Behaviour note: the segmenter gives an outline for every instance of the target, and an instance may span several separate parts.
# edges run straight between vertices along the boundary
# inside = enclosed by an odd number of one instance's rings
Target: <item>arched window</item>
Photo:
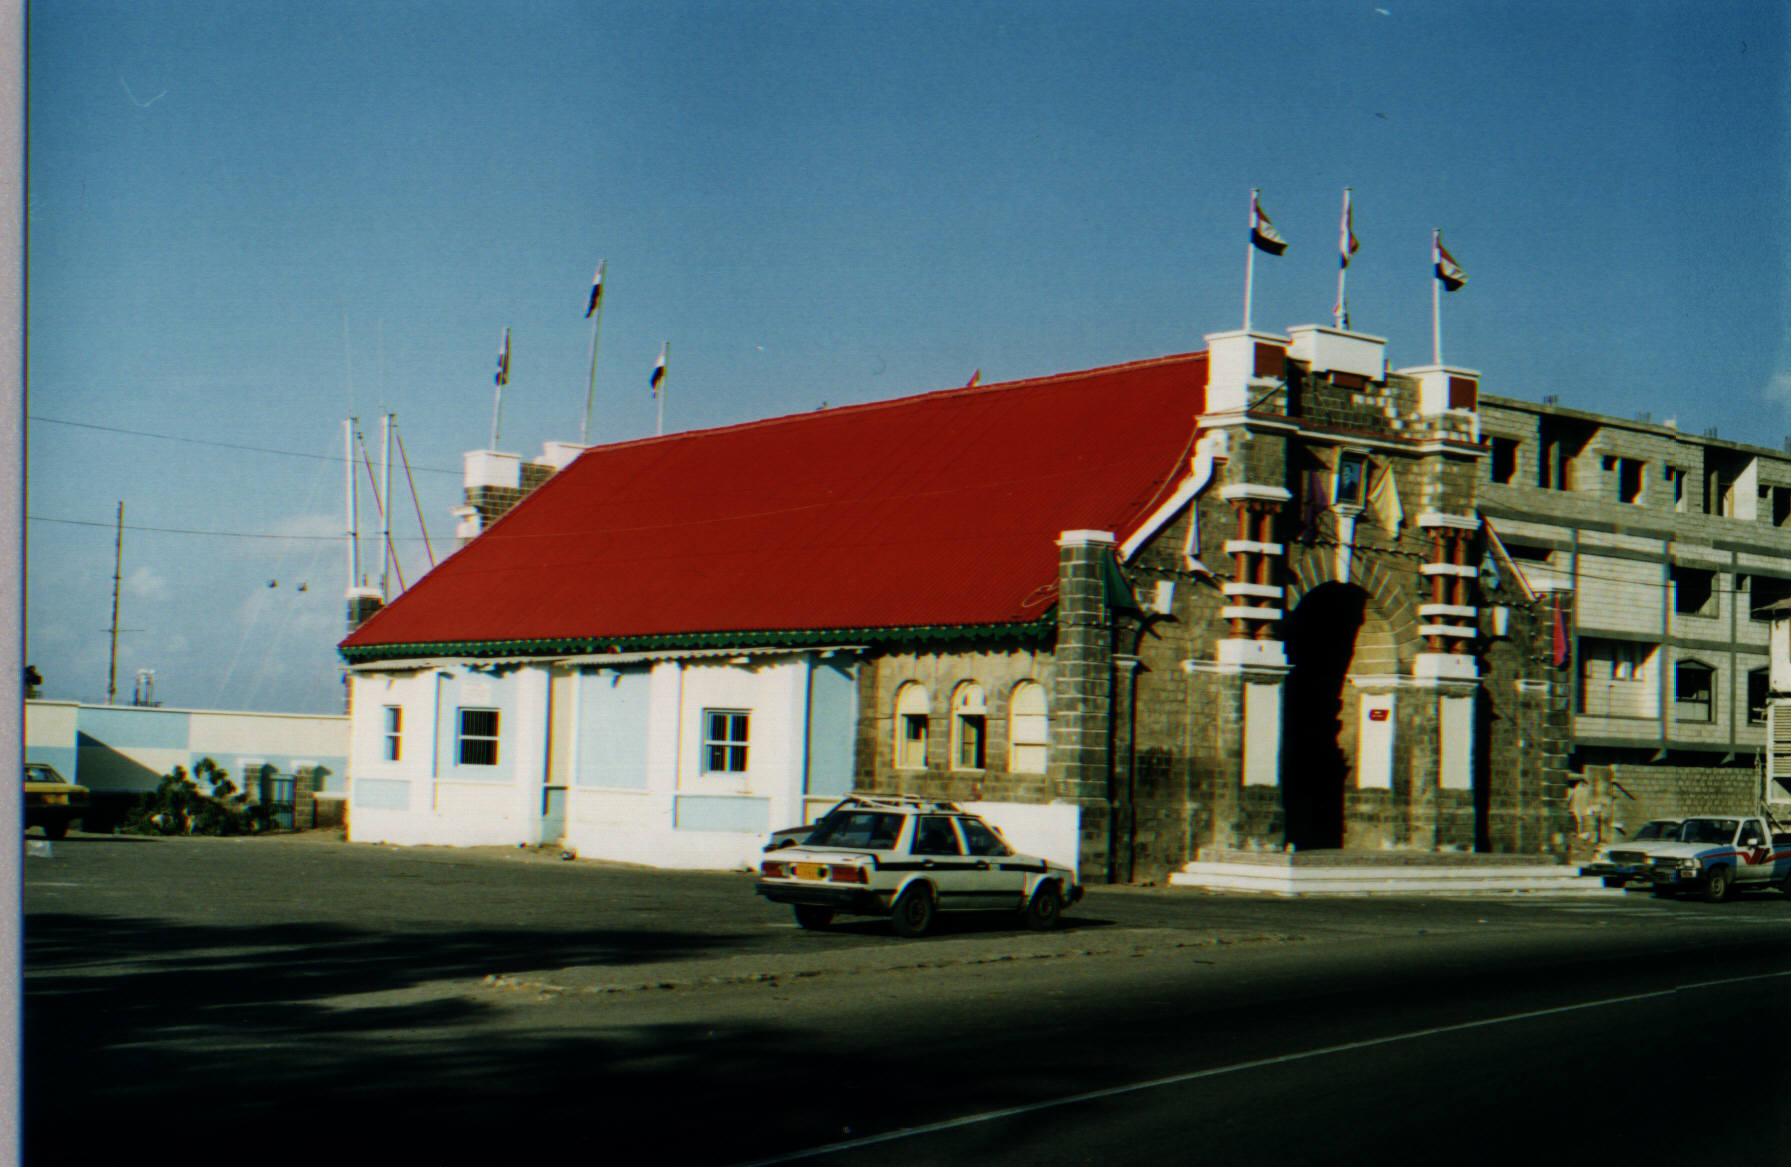
[[[927,765],[927,745],[930,699],[926,687],[911,681],[900,688],[896,696],[895,719],[894,765],[898,769],[924,769]]]
[[[974,682],[967,682],[958,686],[954,692],[952,703],[952,768],[960,770],[982,770],[985,766],[986,699],[983,688]]]
[[[1681,660],[1674,667],[1674,699],[1675,721],[1710,722],[1713,717],[1714,671],[1711,666],[1695,660]]]
[[[1009,737],[1008,768],[1012,773],[1046,773],[1049,747],[1049,721],[1044,686],[1028,680],[1016,686],[1011,695],[1008,722]]]

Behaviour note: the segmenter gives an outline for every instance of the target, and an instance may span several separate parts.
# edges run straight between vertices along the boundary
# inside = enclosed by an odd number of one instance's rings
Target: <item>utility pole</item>
[[[122,540],[124,504],[121,499],[118,504],[115,549],[115,567],[110,630],[110,649],[106,704],[111,705],[115,703],[118,634],[119,628],[119,606],[122,554]]]

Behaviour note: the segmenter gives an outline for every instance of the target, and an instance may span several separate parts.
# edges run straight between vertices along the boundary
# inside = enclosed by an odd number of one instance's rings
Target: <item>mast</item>
[[[346,482],[345,500],[346,504],[347,565],[348,576],[347,587],[350,591],[361,585],[361,574],[358,543],[358,513],[353,442],[353,432],[356,419],[351,417],[344,420],[344,451]]]
[[[392,423],[395,415],[388,413],[383,415],[381,420],[382,460],[380,479],[381,539],[379,589],[382,601],[390,599],[389,578],[391,563],[391,479]]]

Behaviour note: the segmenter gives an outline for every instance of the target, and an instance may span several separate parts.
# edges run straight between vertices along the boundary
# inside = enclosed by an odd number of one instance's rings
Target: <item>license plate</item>
[[[796,863],[794,867],[794,874],[797,879],[822,881],[826,879],[827,870],[825,865],[816,863]]]

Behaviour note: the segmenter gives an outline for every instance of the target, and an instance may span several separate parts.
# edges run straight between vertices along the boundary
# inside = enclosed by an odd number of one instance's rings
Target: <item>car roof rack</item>
[[[963,813],[962,808],[953,802],[905,794],[893,795],[878,795],[854,794],[847,797],[851,802],[862,805],[890,809],[909,809],[932,810],[951,813]]]

